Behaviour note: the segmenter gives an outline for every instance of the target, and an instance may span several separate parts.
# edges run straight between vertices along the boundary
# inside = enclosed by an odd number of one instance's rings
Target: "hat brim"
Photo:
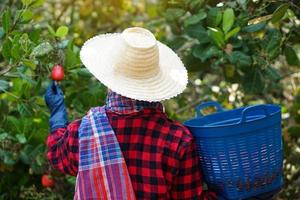
[[[123,96],[138,100],[148,101],[152,102],[165,100],[174,97],[183,92],[186,87],[188,78],[187,71],[178,55],[167,46],[158,41],[159,57],[159,64],[160,70],[156,75],[150,78],[145,78],[143,79],[126,76],[126,75],[114,70],[114,55],[116,55],[121,38],[121,33],[115,33],[111,34],[104,34],[96,36],[86,41],[80,51],[80,59],[85,66],[98,80],[113,91]]]

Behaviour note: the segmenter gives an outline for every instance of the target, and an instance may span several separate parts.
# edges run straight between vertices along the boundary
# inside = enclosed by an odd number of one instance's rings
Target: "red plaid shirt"
[[[133,188],[137,199],[205,199],[216,199],[216,195],[212,192],[204,192],[202,186],[202,178],[194,140],[189,130],[179,123],[169,119],[164,112],[160,103],[152,103],[137,101],[116,95],[115,93],[109,93],[107,103],[108,110],[107,115],[111,125],[117,137],[128,168]],[[60,128],[56,130],[49,135],[47,140],[48,150],[47,156],[51,164],[61,172],[76,176],[78,169],[78,130],[81,120],[76,120],[68,125],[66,128]]]

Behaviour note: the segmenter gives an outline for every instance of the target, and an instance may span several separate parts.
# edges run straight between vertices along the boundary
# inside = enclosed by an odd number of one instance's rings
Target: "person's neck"
[[[150,102],[137,100],[122,96],[110,90],[108,90],[106,101],[106,107],[110,110],[121,113],[124,113],[137,112],[145,108],[152,108],[159,109],[163,110],[163,107],[161,103],[159,102]]]

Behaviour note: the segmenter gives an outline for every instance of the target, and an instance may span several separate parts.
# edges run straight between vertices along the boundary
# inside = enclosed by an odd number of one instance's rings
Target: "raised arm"
[[[60,87],[53,80],[47,89],[45,96],[46,103],[49,108],[51,113],[49,121],[50,129],[50,133],[47,139],[48,152],[47,155],[48,158],[53,167],[59,170],[64,173],[72,175],[76,175],[78,170],[78,129],[80,124],[80,120],[75,121],[68,125],[67,118],[67,114],[66,109],[64,103],[64,98],[63,93]]]
[[[50,133],[47,139],[47,147],[48,145],[47,157],[52,166],[57,169],[63,173],[75,176],[78,171],[78,162],[79,158],[78,145],[78,129],[80,125],[80,120],[76,120],[68,125],[66,128],[59,128],[54,131]]]

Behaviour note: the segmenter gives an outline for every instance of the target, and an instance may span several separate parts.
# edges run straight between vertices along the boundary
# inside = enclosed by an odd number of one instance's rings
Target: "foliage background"
[[[132,0],[97,0],[0,0],[1,23],[0,28],[0,199],[72,199],[75,178],[61,174],[52,169],[47,162],[45,155],[46,150],[45,143],[48,132],[48,121],[49,113],[43,99],[44,92],[50,80],[49,75],[54,64],[61,63],[65,67],[66,77],[62,84],[70,120],[82,117],[91,106],[102,105],[105,97],[105,87],[98,83],[81,64],[78,55],[80,47],[85,40],[99,33],[116,32],[130,26],[143,26],[153,31],[158,39],[166,43],[180,55],[189,71],[189,87],[181,96],[163,103],[172,118],[183,121],[194,116],[193,108],[199,103],[209,100],[218,101],[227,109],[258,103],[273,103],[282,105],[283,119],[282,123],[285,152],[284,168],[285,178],[285,186],[277,199],[300,199],[300,22],[300,1],[248,0],[227,1],[207,0]],[[55,188],[42,188],[40,178],[45,173],[51,174],[56,181]]]

